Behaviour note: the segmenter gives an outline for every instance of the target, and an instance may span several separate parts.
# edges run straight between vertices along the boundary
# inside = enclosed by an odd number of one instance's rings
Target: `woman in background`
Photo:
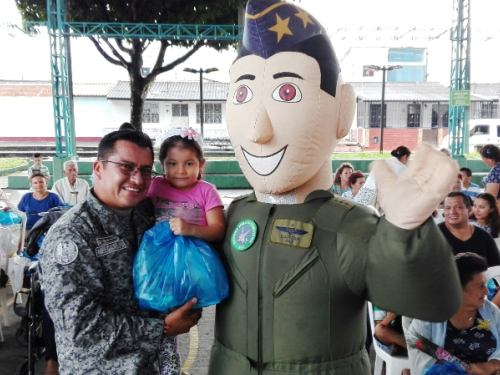
[[[492,168],[487,176],[483,178],[482,182],[486,193],[489,193],[498,200],[500,197],[500,149],[496,145],[488,144],[481,148],[480,153],[483,162],[488,166]]]
[[[364,174],[360,171],[355,171],[350,175],[349,180],[349,184],[351,188],[352,189],[346,192],[341,196],[351,199],[355,199],[354,198],[358,193],[364,184],[365,182],[365,178]]]
[[[488,193],[480,193],[474,201],[473,210],[469,219],[471,223],[485,230],[492,235],[493,238],[498,238],[500,229],[500,215],[498,210],[497,201],[494,196]]]
[[[335,194],[341,195],[347,192],[351,189],[349,182],[349,178],[353,171],[353,166],[349,163],[342,163],[337,169],[335,173],[334,179],[333,190]]]

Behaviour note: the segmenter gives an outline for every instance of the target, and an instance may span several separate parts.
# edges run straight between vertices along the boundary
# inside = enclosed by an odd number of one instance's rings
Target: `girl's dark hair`
[[[472,280],[475,275],[484,272],[488,270],[488,264],[484,258],[474,253],[467,252],[465,253],[460,253],[454,257],[457,267],[462,288],[465,289],[466,285]]]
[[[481,148],[479,152],[482,157],[489,159],[491,159],[497,162],[500,162],[500,150],[496,145],[492,144],[487,144]]]
[[[159,154],[159,160],[163,167],[163,165],[168,153],[169,149],[175,146],[178,146],[185,149],[190,149],[194,151],[200,164],[204,159],[203,151],[200,146],[195,140],[184,137],[177,135],[165,139],[162,143],[160,147]],[[203,176],[203,171],[200,166],[200,172],[197,180],[201,180]]]
[[[404,156],[406,156],[410,157],[411,153],[410,149],[405,146],[400,146],[395,149],[391,151],[391,155],[399,160]]]
[[[342,163],[337,169],[334,176],[334,184],[336,185],[340,185],[341,181],[340,177],[342,173],[345,168],[349,168],[352,170],[354,170],[353,166],[349,163]]]
[[[493,210],[488,217],[488,223],[491,229],[491,234],[493,238],[498,238],[499,233],[500,229],[500,216],[497,205],[497,201],[494,196],[488,193],[482,193],[477,195],[476,199],[482,199],[486,201],[491,209]],[[469,218],[472,220],[477,221],[473,211]]]
[[[349,184],[351,187],[356,183],[357,179],[365,177],[363,173],[359,170],[352,173],[349,178]]]

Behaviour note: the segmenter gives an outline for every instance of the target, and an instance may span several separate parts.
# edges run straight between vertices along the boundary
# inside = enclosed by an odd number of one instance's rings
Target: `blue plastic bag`
[[[145,233],[134,261],[133,275],[134,279],[135,294],[142,308],[155,310],[163,312],[169,312],[171,308],[178,307],[195,297],[199,300],[193,308],[199,308],[219,303],[228,296],[229,289],[226,272],[216,252],[205,241],[192,237],[173,235],[167,220],[159,223]]]
[[[488,293],[487,299],[491,301],[496,294],[497,292],[497,285],[496,285],[494,280],[493,279],[489,279],[487,283],[487,286],[489,294]]]
[[[453,363],[446,362],[443,364],[437,364],[433,365],[426,370],[425,369],[424,375],[451,375],[466,374],[466,372],[461,369],[460,365]]]
[[[21,222],[21,217],[16,214],[9,209],[3,209],[1,210],[0,211],[0,224],[6,226],[16,224]]]

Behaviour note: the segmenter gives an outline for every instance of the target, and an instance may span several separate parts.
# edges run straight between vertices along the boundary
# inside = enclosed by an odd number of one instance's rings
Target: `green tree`
[[[238,23],[238,9],[244,4],[246,0],[66,0],[67,13],[68,21],[83,22],[182,24],[234,25]],[[219,50],[226,49],[236,42],[229,42],[194,40],[185,41],[161,39],[159,51],[154,65],[148,74],[142,76],[143,60],[143,54],[150,45],[152,40],[144,39],[134,39],[89,37],[99,52],[108,62],[126,69],[130,77],[131,101],[130,122],[135,125],[137,129],[142,130],[142,115],[144,103],[144,99],[149,88],[159,74],[169,71],[185,61],[204,45]],[[47,0],[15,0],[18,8],[24,21],[47,21]],[[170,62],[165,61],[167,50],[173,46],[181,46],[186,48],[186,54]]]

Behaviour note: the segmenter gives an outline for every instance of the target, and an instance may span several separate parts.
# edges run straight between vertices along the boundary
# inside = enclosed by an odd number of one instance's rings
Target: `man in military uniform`
[[[255,192],[232,202],[227,213],[227,232],[221,250],[229,276],[230,294],[216,309],[215,338],[208,375],[299,375],[370,375],[370,364],[364,345],[366,333],[366,298],[385,310],[433,321],[444,321],[458,310],[461,300],[461,289],[450,249],[429,216],[451,186],[458,170],[453,160],[429,149],[420,152],[406,173],[396,178],[383,161],[374,171],[380,191],[379,200],[386,216],[380,217],[368,208],[341,198],[333,198],[331,154],[337,143],[351,128],[354,110],[354,92],[341,78],[339,65],[327,34],[315,18],[294,4],[272,0],[250,0],[247,5],[243,47],[232,67],[227,107],[228,129],[237,159]]]
[[[146,197],[152,175],[153,155],[152,143],[148,136],[140,132],[125,130],[120,130],[106,135],[99,144],[98,158],[93,167],[96,180],[88,198],[69,211],[51,228],[40,251],[40,265],[45,295],[45,303],[55,326],[57,348],[61,374],[158,374],[158,352],[162,335],[166,334],[172,336],[187,332],[200,318],[201,310],[190,310],[196,302],[195,298],[165,317],[141,310],[135,297],[132,276],[133,260],[144,232],[155,224],[152,203]]]

